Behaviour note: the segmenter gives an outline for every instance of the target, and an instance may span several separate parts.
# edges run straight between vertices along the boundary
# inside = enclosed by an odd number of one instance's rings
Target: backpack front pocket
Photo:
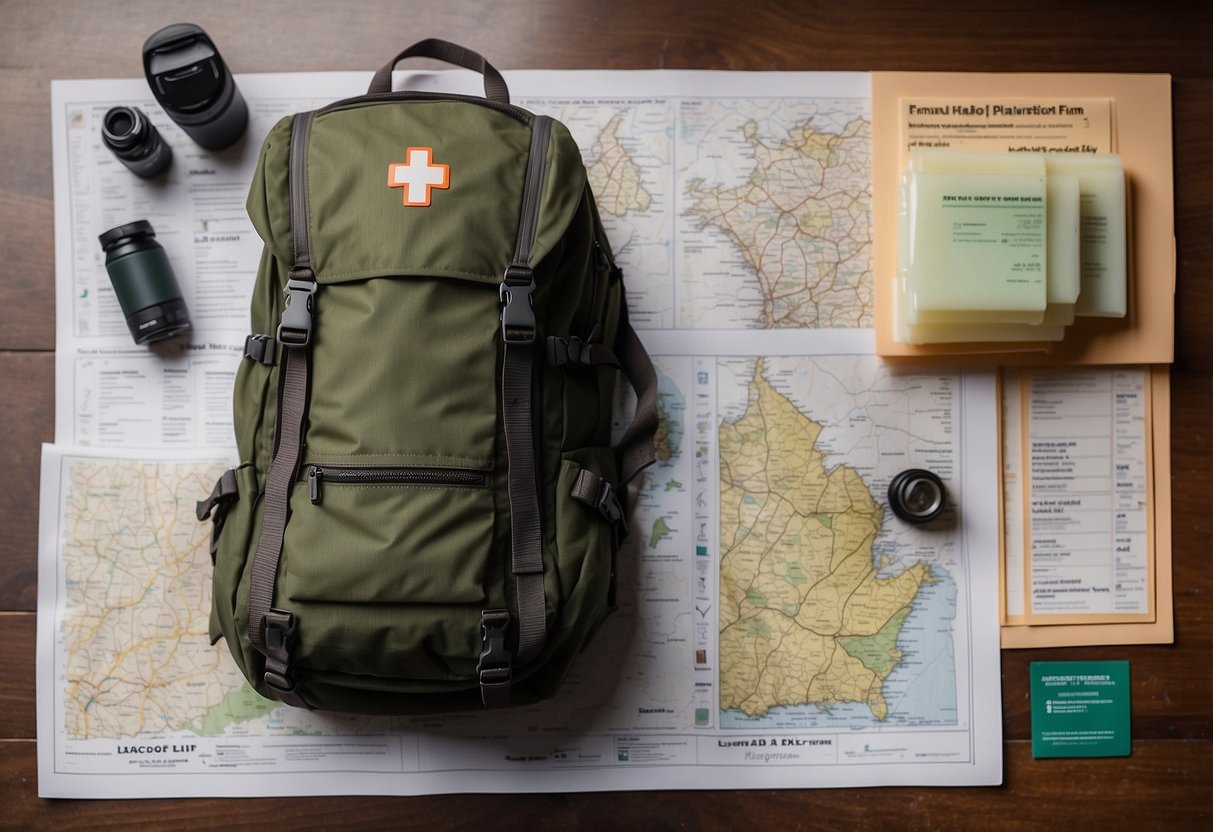
[[[500,568],[493,569],[495,506],[490,471],[436,466],[360,466],[305,465],[291,495],[291,515],[286,529],[274,603],[293,612],[298,618],[299,638],[292,652],[299,666],[357,674],[437,679],[470,677],[481,649],[476,637],[481,609],[504,605]]]
[[[306,465],[291,497],[291,518],[286,530],[277,593],[286,605],[298,600],[401,604],[484,603],[484,570],[492,548],[494,511],[488,472],[427,466],[367,467]]]

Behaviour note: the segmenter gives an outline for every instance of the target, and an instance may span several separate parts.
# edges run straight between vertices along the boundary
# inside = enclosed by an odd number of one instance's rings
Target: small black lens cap
[[[138,220],[109,229],[98,237],[102,249],[107,249],[115,243],[124,239],[146,236],[154,236],[155,232],[150,222],[146,220]]]
[[[906,522],[914,524],[925,524],[939,516],[944,508],[946,493],[942,480],[935,474],[925,469],[908,469],[897,474],[890,483],[888,491],[889,504],[895,515]]]

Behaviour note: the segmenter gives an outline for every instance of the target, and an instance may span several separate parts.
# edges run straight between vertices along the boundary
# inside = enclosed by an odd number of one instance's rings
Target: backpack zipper
[[[594,263],[592,267],[591,292],[591,301],[586,315],[587,323],[584,329],[586,340],[591,340],[596,337],[602,337],[599,332],[600,323],[606,312],[605,307],[605,296],[600,300],[600,288],[608,282],[602,278],[610,270],[610,262],[596,234],[593,241]]]
[[[304,112],[296,115],[292,128],[292,136],[289,154],[290,173],[289,196],[291,207],[293,257],[294,261],[291,271],[291,278],[315,281],[312,272],[312,255],[310,235],[310,210],[308,184],[307,152],[314,112]]]
[[[488,483],[488,473],[469,469],[409,466],[375,467],[320,466],[310,465],[307,475],[310,502],[318,505],[322,500],[322,482],[348,484],[427,485],[485,488]]]

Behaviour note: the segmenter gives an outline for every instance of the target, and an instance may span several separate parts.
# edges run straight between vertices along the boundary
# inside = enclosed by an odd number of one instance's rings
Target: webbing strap
[[[657,379],[649,357],[638,337],[628,322],[625,311],[621,316],[614,351],[599,343],[583,341],[575,336],[568,338],[550,337],[546,339],[547,366],[573,368],[617,367],[622,369],[637,395],[637,404],[633,419],[616,449],[621,473],[621,484],[625,484],[656,459],[654,441],[659,423],[657,406],[658,398]]]
[[[211,516],[216,507],[221,506],[235,499],[238,495],[238,484],[235,469],[228,469],[223,472],[207,498],[196,503],[196,516],[199,522],[206,520]]]
[[[621,312],[615,350],[625,375],[638,396],[633,420],[626,430],[617,447],[621,485],[628,483],[642,470],[656,460],[655,438],[658,426],[658,382],[652,363],[641,341],[628,321],[626,297],[621,297]]]
[[[307,348],[284,348],[281,366],[283,377],[279,407],[281,418],[276,452],[267,475],[264,496],[264,520],[252,566],[249,600],[249,632],[252,643],[261,652],[265,653],[265,618],[272,605],[274,588],[286,525],[289,515],[289,492],[297,475],[301,452],[303,419],[306,406],[308,363]]]
[[[658,388],[656,374],[646,350],[628,321],[628,307],[621,269],[616,264],[595,202],[591,200],[590,204],[597,247],[606,260],[612,279],[620,281],[620,315],[614,350],[614,354],[638,398],[633,420],[626,430],[616,448],[620,474],[620,486],[624,486],[656,459],[655,439],[658,426]]]
[[[546,633],[541,526],[536,480],[532,411],[533,343],[506,342],[502,386],[503,416],[508,462],[508,489],[511,529],[511,570],[515,578],[518,624],[518,660],[524,662],[534,657],[544,645]]]
[[[551,127],[551,119],[540,115],[534,120],[515,251],[501,285],[504,354],[502,384],[503,421],[508,463],[507,482],[511,531],[511,571],[514,576],[518,630],[517,658],[522,664],[536,657],[546,642],[546,614],[543,579],[542,534],[538,495],[532,398],[535,363],[536,321],[532,304],[535,281],[529,262],[535,240]]]
[[[278,339],[281,344],[279,418],[275,452],[266,478],[263,524],[252,564],[249,597],[249,637],[254,647],[266,657],[266,682],[277,690],[283,690],[294,698],[293,686],[288,690],[275,683],[289,677],[289,638],[267,644],[267,630],[275,625],[277,616],[290,614],[272,611],[274,590],[289,510],[290,489],[297,475],[302,449],[308,390],[312,301],[316,286],[311,267],[305,155],[312,113],[297,115],[293,126],[290,160],[291,217],[293,232],[294,264],[287,284],[283,323],[279,326]]]
[[[226,520],[227,513],[230,507],[238,498],[238,484],[235,469],[228,469],[223,473],[206,499],[196,504],[196,517],[200,522],[213,517],[213,527],[209,550],[212,564],[216,562],[218,541]]]

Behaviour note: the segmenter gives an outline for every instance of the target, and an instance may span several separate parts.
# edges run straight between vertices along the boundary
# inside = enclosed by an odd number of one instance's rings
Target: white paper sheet
[[[866,75],[782,73],[534,72],[506,73],[516,103],[561,117],[582,146],[613,246],[628,276],[630,308],[659,369],[665,432],[660,462],[645,475],[622,560],[620,603],[555,699],[534,708],[447,717],[392,719],[309,713],[263,701],[246,687],[223,647],[204,643],[210,569],[203,524],[186,523],[208,463],[230,447],[230,401],[222,392],[242,345],[259,244],[239,208],[260,138],[278,116],[362,91],[369,74],[242,76],[238,80],[254,115],[243,144],[218,156],[203,155],[154,107],[142,81],[54,83],[59,332],[57,440],[65,445],[121,446],[123,450],[45,449],[40,546],[39,721],[40,795],[103,797],[348,793],[398,793],[991,784],[1001,782],[1001,726],[997,608],[998,480],[995,385],[990,373],[897,374],[871,356]],[[131,345],[107,282],[96,234],[141,216],[152,219],[177,269],[197,327],[189,350],[155,357]],[[178,155],[168,183],[150,187],[124,172],[95,138],[97,119],[113,103],[138,103],[166,135]],[[834,574],[836,553],[871,600],[860,609],[839,593],[811,599],[806,606],[839,622],[807,649],[760,668],[747,661],[757,640],[810,633],[790,608],[815,567]],[[955,504],[935,528],[911,529],[888,513],[883,491],[897,470],[927,466],[943,476]],[[751,433],[804,480],[856,488],[848,505],[809,504],[740,432]],[[475,93],[479,78],[460,72],[413,74],[410,85]],[[136,517],[155,545],[122,536]],[[783,679],[818,661],[799,692]],[[134,445],[189,449],[174,456],[129,450]],[[787,545],[789,516],[810,546]],[[756,207],[740,214],[730,208],[749,193]],[[871,534],[848,540],[856,522],[869,524]],[[163,511],[148,519],[148,494]],[[767,202],[751,191],[762,180]]]
[[[1139,367],[1006,371],[1003,391],[1005,526],[1005,608],[1011,623],[1048,624],[1153,620],[1154,603],[1151,499],[1153,487],[1149,461],[1150,401],[1147,369]]]

